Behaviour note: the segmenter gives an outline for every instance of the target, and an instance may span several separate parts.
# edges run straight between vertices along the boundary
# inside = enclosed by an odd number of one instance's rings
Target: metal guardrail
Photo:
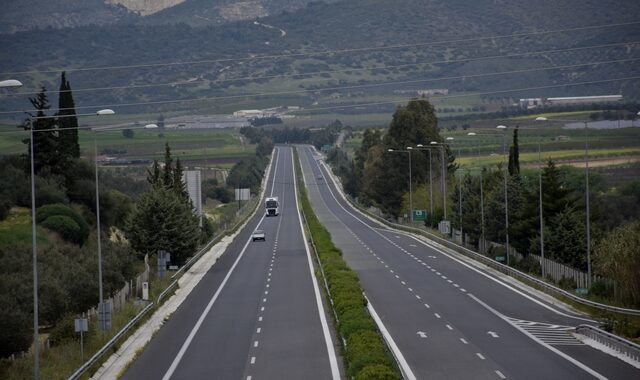
[[[619,353],[636,362],[640,362],[640,345],[592,326],[583,324],[576,327],[575,332],[585,336]]]
[[[601,310],[628,315],[640,316],[640,310],[624,308],[600,303],[583,298],[516,269],[500,263],[476,252],[422,229],[412,227],[390,222],[381,217],[372,214],[354,201],[339,189],[339,191],[345,200],[355,208],[370,217],[375,219],[385,225],[407,232],[417,233],[456,251],[512,277],[529,281],[534,283],[549,292],[566,297],[575,302]],[[338,189],[337,182],[333,173],[325,164],[325,168],[330,174]]]
[[[170,291],[177,285],[179,279],[177,277],[190,267],[205,253],[215,244],[230,232],[234,232],[238,227],[254,214],[261,204],[257,202],[252,212],[247,213],[247,215],[240,217],[240,220],[230,229],[224,229],[222,232],[215,236],[177,271],[171,277],[173,280],[157,298],[155,302],[152,301],[146,306],[120,330],[99,350],[76,370],[73,374],[68,377],[68,380],[74,380],[78,379],[92,366],[125,334],[141,319],[151,310],[154,305],[160,305],[162,300],[166,295]],[[266,187],[266,182],[264,178],[267,178],[269,173],[272,162],[269,162],[269,171],[263,179],[262,190],[259,199],[263,198]],[[271,156],[273,158],[273,151]]]
[[[144,308],[115,335],[98,351],[72,374],[68,378],[69,380],[73,380],[77,379],[93,365],[97,362],[97,360],[115,344],[123,335],[127,333],[129,329],[133,326],[154,306],[154,302],[151,302]]]

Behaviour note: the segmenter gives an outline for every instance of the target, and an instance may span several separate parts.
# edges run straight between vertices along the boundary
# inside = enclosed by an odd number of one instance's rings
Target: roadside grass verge
[[[400,379],[401,377],[387,349],[374,321],[367,311],[366,307],[367,303],[356,273],[348,267],[342,256],[342,252],[333,244],[330,234],[321,223],[313,211],[302,180],[302,174],[298,158],[297,151],[294,150],[300,202],[313,243],[313,247],[316,251],[327,283],[330,300],[335,313],[337,330],[342,339],[346,371],[349,378],[353,379],[382,380]]]
[[[0,221],[0,240],[2,244],[7,246],[11,244],[24,243],[31,245],[32,234],[31,209],[19,207],[13,207],[5,220]],[[36,235],[37,237],[37,244],[41,246],[50,242],[50,233],[45,229],[37,225]]]

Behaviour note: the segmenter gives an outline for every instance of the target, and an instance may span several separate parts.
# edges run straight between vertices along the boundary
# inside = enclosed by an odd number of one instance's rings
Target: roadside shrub
[[[597,280],[599,281],[594,281],[592,285],[589,290],[589,293],[596,296],[604,298],[614,298],[614,288],[603,281]]]
[[[56,346],[68,341],[79,340],[79,333],[75,333],[75,319],[77,317],[73,314],[67,314],[58,320],[53,328],[51,329],[49,337],[52,345]]]
[[[356,380],[399,380],[400,378],[395,370],[388,366],[380,364],[375,364],[364,367],[356,376]]]
[[[359,309],[351,309],[342,313],[338,329],[339,333],[347,340],[354,333],[360,331],[377,331],[377,328],[374,322],[363,307]]]
[[[53,215],[48,218],[41,223],[42,226],[46,228],[59,234],[64,240],[78,244],[82,244],[84,240],[80,226],[72,219],[66,216],[60,215]]]
[[[378,364],[387,364],[387,359],[384,347],[380,338],[375,332],[369,331],[360,331],[351,335],[347,342],[346,353],[349,363],[347,371],[348,375],[354,377],[366,366]]]
[[[572,278],[566,277],[564,276],[559,280],[558,285],[559,287],[566,290],[570,290],[572,291],[576,289],[577,285],[576,281]]]
[[[6,219],[10,212],[11,206],[11,204],[9,200],[5,199],[0,199],[0,221]]]
[[[340,334],[347,342],[345,348],[345,358],[348,377],[363,380],[392,380],[399,379],[400,375],[392,364],[392,361],[387,352],[382,337],[378,331],[375,323],[365,308],[367,304],[357,274],[348,267],[342,256],[342,252],[334,246],[330,234],[317,218],[306,195],[305,188],[301,185],[299,163],[296,159],[296,167],[301,205],[307,221],[321,265],[325,274],[336,314],[339,321],[337,328]]]
[[[525,257],[514,265],[515,268],[527,273],[532,274],[536,274],[536,275],[541,273],[541,267],[538,261],[533,257],[529,255]]]
[[[77,244],[83,244],[86,240],[89,234],[89,226],[82,216],[68,206],[60,203],[53,204],[47,204],[37,209],[36,218],[37,222],[50,229],[61,234],[61,235],[65,240],[73,242]],[[77,225],[78,233],[71,233],[71,235],[64,235],[62,232],[55,229],[56,226],[51,226],[51,223],[61,223],[59,222],[48,222],[51,227],[42,224],[52,216],[63,216],[72,220]]]

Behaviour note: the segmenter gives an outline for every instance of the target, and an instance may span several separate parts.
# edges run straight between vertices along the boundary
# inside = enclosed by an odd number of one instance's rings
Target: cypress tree
[[[182,165],[179,158],[176,161],[175,167],[173,171],[173,183],[172,187],[176,193],[188,199],[188,194],[186,190],[185,185],[182,180],[183,172]]]
[[[36,114],[29,114],[31,118],[31,127],[33,128],[34,156],[34,171],[38,173],[47,166],[53,173],[59,173],[61,168],[59,167],[60,161],[58,135],[57,136],[55,120],[50,117],[46,117],[44,112],[50,108],[49,102],[46,94],[46,90],[43,86],[40,92],[33,98],[28,99],[36,110]],[[27,156],[30,156],[30,139],[27,138],[22,141],[28,146]],[[22,125],[25,130],[29,130],[29,122]]]
[[[59,116],[58,123],[60,129],[59,136],[61,154],[66,157],[73,158],[80,158],[80,151],[78,135],[78,123],[75,110],[75,104],[69,82],[67,81],[65,72],[62,72],[59,96],[59,110],[57,114]]]
[[[509,153],[509,159],[508,168],[510,176],[516,176],[520,174],[519,154],[518,133],[518,127],[514,128],[513,143],[510,148]]]
[[[153,164],[152,169],[147,169],[147,182],[153,186],[158,186],[160,183],[160,176],[161,178],[159,165],[157,160],[154,160]]]
[[[172,162],[170,147],[167,141],[165,144],[165,157],[164,155],[165,164],[163,174],[163,185],[167,188],[171,188],[173,184],[173,175],[174,177]]]

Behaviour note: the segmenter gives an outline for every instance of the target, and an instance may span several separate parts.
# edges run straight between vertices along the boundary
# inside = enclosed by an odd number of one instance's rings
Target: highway
[[[264,194],[280,197],[280,216],[265,218],[263,201],[258,211],[225,252],[158,332],[124,374],[123,379],[245,379],[249,380],[270,379],[340,379],[339,368],[334,346],[318,287],[313,275],[312,261],[302,230],[302,224],[297,206],[292,149],[288,147],[276,147]],[[266,232],[266,241],[251,242],[250,235],[257,228]]]
[[[434,243],[392,230],[363,216],[345,200],[313,148],[306,146],[298,148],[305,181],[312,204],[319,218],[331,233],[333,241],[343,252],[343,256],[351,268],[357,272],[369,301],[388,332],[387,338],[398,348],[394,350],[408,379],[587,379],[640,379],[640,370],[614,357],[588,346],[571,335],[567,330],[580,324],[592,322],[586,317],[550,303],[547,299],[513,284],[481,266],[474,265]]]

